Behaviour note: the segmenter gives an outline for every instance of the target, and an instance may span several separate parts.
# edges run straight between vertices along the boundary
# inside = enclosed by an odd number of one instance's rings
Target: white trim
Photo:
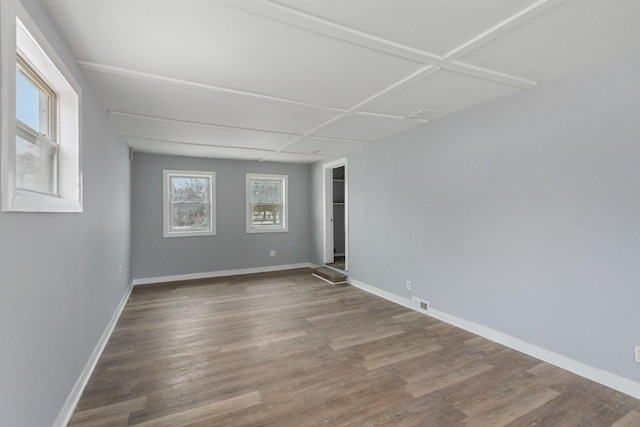
[[[288,189],[289,185],[288,180],[288,175],[267,174],[255,173],[246,173],[246,185],[245,189],[246,201],[245,207],[246,223],[246,234],[261,233],[288,232],[289,219],[288,208],[289,204],[288,193]],[[261,180],[282,181],[282,212],[281,225],[273,226],[253,226],[252,216],[251,201],[252,192],[251,183],[252,180]]]
[[[165,169],[163,172],[163,238],[204,236],[211,236],[216,235],[216,198],[217,194],[216,179],[216,173],[213,171],[199,171],[169,170]],[[208,195],[209,197],[209,228],[204,230],[188,231],[173,231],[171,227],[171,216],[172,212],[171,205],[171,190],[170,179],[175,176],[205,178],[209,181]]]
[[[403,306],[407,308],[414,309],[411,303],[411,299],[408,299],[372,286],[365,283],[357,280],[349,276],[348,282],[352,285],[358,288],[375,295],[395,303]]]
[[[120,67],[80,60],[78,64],[85,70],[132,79],[138,79],[143,81],[168,85],[184,88],[235,96],[286,104],[317,111],[323,111],[340,114],[346,112],[344,109],[335,107],[317,105],[298,101],[292,99],[277,97],[260,93],[223,87],[153,74]]]
[[[431,308],[426,312],[412,305],[412,300],[397,295],[380,289],[349,277],[348,282],[358,288],[418,312],[432,317],[523,353],[548,363],[636,398],[640,398],[640,384],[618,375],[583,363],[493,329],[471,321]]]
[[[332,161],[323,164],[323,224],[324,228],[323,239],[323,262],[326,264],[335,262],[333,250],[334,245],[333,238],[333,168],[344,166],[344,182],[345,240],[345,250],[343,256],[345,256],[345,271],[349,271],[349,188],[348,165],[348,156]]]
[[[303,263],[260,267],[239,269],[214,271],[209,272],[195,273],[177,275],[154,277],[133,279],[133,284],[134,286],[169,282],[211,278],[239,275],[261,273],[312,267],[308,261]]]
[[[131,282],[127,288],[112,317],[91,355],[68,397],[53,424],[53,427],[62,427],[67,426],[75,410],[85,388],[112,334],[133,289],[133,282]]]
[[[502,21],[487,30],[455,48],[444,55],[443,59],[449,61],[459,58],[479,48],[511,30],[519,27],[536,17],[556,7],[566,0],[539,0]]]
[[[339,282],[333,282],[329,280],[314,273],[312,273],[312,276],[324,281],[330,284],[336,284],[334,285],[343,284],[347,284],[350,283],[346,280]]]
[[[334,262],[334,256],[333,249],[334,245],[333,230],[333,206],[332,202],[333,198],[332,170],[330,164],[323,164],[323,227],[324,231],[323,236],[323,263],[328,264]]]
[[[80,128],[81,118],[81,88],[65,64],[18,0],[1,2],[0,34],[2,41],[0,47],[1,65],[0,92],[2,117],[0,121],[2,128],[0,138],[2,183],[2,210],[10,212],[82,212],[82,177]],[[58,196],[54,196],[19,190],[16,186],[15,144],[16,138],[16,85],[15,68],[18,50],[21,55],[56,94],[57,98],[57,135],[55,139],[59,146],[57,159],[58,163]]]
[[[271,1],[263,2],[257,2],[250,0],[222,0],[229,6],[262,16],[273,21],[284,23],[301,29],[362,47],[423,64],[436,66],[440,68],[451,69],[451,63],[448,56],[455,58],[481,46],[507,31],[522,25],[536,16],[560,4],[565,0],[540,0],[512,16],[507,18],[479,36],[465,42],[452,50],[444,56],[438,55],[349,27],[330,20],[315,16],[290,6]],[[487,70],[483,70],[475,76],[489,81],[493,81],[521,88],[535,86],[536,82]],[[462,73],[467,74],[464,66],[457,69]]]

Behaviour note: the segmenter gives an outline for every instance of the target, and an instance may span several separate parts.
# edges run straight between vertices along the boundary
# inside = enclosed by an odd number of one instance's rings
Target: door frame
[[[323,164],[323,202],[324,206],[323,213],[324,232],[323,239],[323,262],[326,264],[334,262],[333,213],[333,169],[344,166],[345,171],[345,186],[344,190],[345,194],[344,206],[345,218],[345,271],[348,271],[349,265],[349,222],[348,205],[349,201],[348,180],[348,160],[347,157]]]

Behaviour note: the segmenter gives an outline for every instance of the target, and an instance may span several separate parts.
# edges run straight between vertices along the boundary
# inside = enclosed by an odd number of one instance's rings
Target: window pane
[[[44,144],[38,145],[25,139],[18,135],[16,141],[16,187],[20,189],[48,193],[55,193],[55,149]]]
[[[257,203],[280,204],[282,203],[282,180],[272,180],[263,179],[259,180],[251,180],[251,203]]]
[[[208,203],[209,193],[209,178],[189,177],[171,177],[171,185],[172,203]]]
[[[209,204],[195,204],[189,203],[187,204],[180,203],[172,205],[172,221],[171,226],[172,230],[177,231],[206,230],[210,229],[210,221]]]
[[[21,121],[33,129],[50,137],[49,126],[49,113],[50,97],[44,92],[40,90],[18,69],[16,75],[16,118]]]
[[[282,217],[281,213],[282,211],[282,204],[254,204],[252,207],[252,226],[277,226],[281,225]]]

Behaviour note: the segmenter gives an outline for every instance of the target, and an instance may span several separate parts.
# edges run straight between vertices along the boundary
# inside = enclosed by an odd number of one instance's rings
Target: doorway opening
[[[324,164],[325,233],[324,246],[324,263],[328,266],[343,271],[348,271],[348,177],[347,158]]]

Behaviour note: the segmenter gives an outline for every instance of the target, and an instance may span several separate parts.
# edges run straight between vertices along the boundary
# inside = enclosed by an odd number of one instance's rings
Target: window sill
[[[255,228],[251,228],[253,229],[248,229],[247,228],[246,233],[250,234],[257,233],[265,233],[284,232],[288,232],[288,228],[261,228],[259,229]]]
[[[191,232],[169,232],[165,231],[163,234],[163,238],[189,237],[210,236],[215,236],[217,232],[213,231]]]
[[[2,209],[5,212],[32,212],[55,213],[79,213],[83,212],[83,208],[81,202],[57,197],[49,195],[34,193],[17,190],[10,200],[3,200]]]

